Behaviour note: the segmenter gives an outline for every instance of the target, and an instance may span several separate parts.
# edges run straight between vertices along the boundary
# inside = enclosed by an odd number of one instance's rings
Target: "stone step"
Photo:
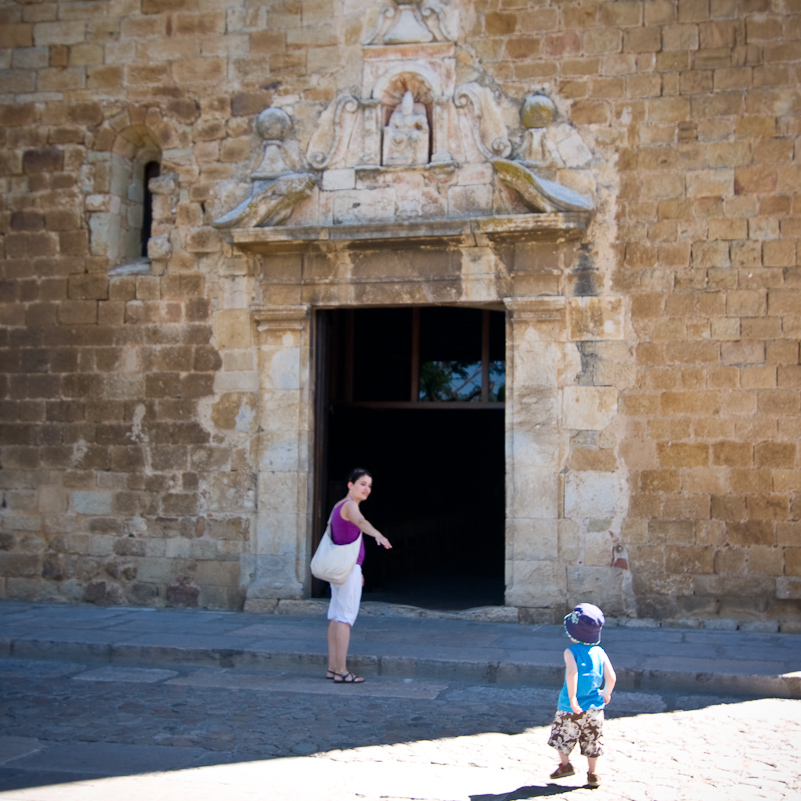
[[[282,605],[284,614],[258,614],[187,609],[161,609],[35,604],[0,601],[0,656],[28,659],[52,659],[113,664],[181,665],[272,670],[323,671],[327,662],[325,601],[291,602]],[[559,687],[564,671],[562,652],[570,644],[561,626],[520,624],[494,619],[496,607],[459,613],[430,613],[416,608],[366,603],[352,631],[348,666],[365,675],[470,681],[497,684]],[[609,624],[604,629],[602,642],[616,670],[620,690],[673,691],[760,697],[801,698],[801,636],[764,632],[626,626]]]

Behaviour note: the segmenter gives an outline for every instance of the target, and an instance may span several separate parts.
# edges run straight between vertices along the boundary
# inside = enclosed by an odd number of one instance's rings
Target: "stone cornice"
[[[558,243],[582,238],[587,230],[592,215],[587,212],[563,212],[546,214],[499,215],[469,218],[321,226],[284,226],[230,229],[227,233],[228,241],[242,251],[256,253],[285,252],[289,250],[344,250],[353,245],[363,249],[367,245],[397,247],[398,242],[412,243],[434,240],[457,245],[482,245],[494,242],[538,241]]]

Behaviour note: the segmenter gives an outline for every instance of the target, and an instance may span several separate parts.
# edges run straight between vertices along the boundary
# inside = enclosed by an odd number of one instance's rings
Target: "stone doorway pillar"
[[[253,313],[258,332],[260,387],[260,428],[256,445],[258,469],[258,505],[255,537],[251,544],[251,554],[245,565],[243,580],[246,586],[245,611],[262,612],[273,611],[280,599],[300,599],[307,595],[309,551],[308,535],[312,510],[311,464],[313,392],[311,366],[311,313],[308,305],[256,309]]]
[[[507,299],[505,303],[509,313],[507,320],[506,475],[507,480],[506,563],[506,605],[532,609],[532,618],[550,621],[552,607],[564,605],[566,597],[566,572],[559,559],[560,487],[561,454],[564,446],[560,441],[559,420],[560,397],[559,374],[564,363],[566,338],[564,297],[540,297],[529,299]]]

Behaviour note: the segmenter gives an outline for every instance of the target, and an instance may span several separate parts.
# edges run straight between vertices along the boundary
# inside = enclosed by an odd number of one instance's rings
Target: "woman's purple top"
[[[332,541],[338,545],[345,545],[354,542],[362,532],[356,525],[349,521],[342,518],[340,513],[343,502],[335,506],[331,518],[331,533]],[[364,541],[362,538],[358,557],[356,563],[362,566],[365,556],[365,548]]]

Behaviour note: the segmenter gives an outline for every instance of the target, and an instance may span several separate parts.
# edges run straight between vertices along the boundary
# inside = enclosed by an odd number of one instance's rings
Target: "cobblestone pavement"
[[[607,754],[598,762],[603,785],[595,791],[584,787],[586,760],[575,755],[576,776],[555,782],[547,778],[558,758],[545,743],[557,693],[552,689],[374,677],[361,686],[336,686],[317,675],[215,669],[111,666],[8,658],[0,660],[0,799],[35,801],[150,801],[154,796],[197,801],[227,798],[308,801],[386,800],[487,801],[538,798],[651,801],[797,801],[801,796],[801,701],[622,692],[614,694],[606,725]]]

